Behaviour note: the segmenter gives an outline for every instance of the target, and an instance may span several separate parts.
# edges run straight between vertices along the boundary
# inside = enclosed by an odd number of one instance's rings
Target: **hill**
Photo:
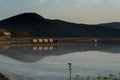
[[[81,37],[120,37],[120,30],[108,27],[104,26],[97,25],[93,25],[79,24],[72,23],[64,21],[58,20],[53,20],[54,24],[56,24],[58,26],[68,30],[69,31],[75,34],[76,35],[80,36]]]
[[[111,28],[98,25],[92,25],[80,24],[72,23],[60,20],[53,20],[47,19],[35,13],[22,13],[24,14],[20,14],[9,18],[4,20],[0,21],[0,28],[3,28],[8,30],[14,33],[17,32],[22,32],[24,31],[29,33],[31,37],[120,37],[120,30],[118,29]]]
[[[99,24],[101,26],[112,27],[110,28],[120,29],[120,22],[113,22],[109,23],[105,23]]]
[[[65,31],[67,30],[62,29],[59,27],[50,22],[48,19],[46,19],[39,15],[35,13],[25,13],[23,14],[17,15],[7,19],[0,21],[0,28],[3,28],[8,30],[14,33],[17,32],[27,32],[33,37],[59,37],[57,36],[61,37],[65,37],[63,36],[68,35],[68,38],[70,33],[72,37],[72,33]]]

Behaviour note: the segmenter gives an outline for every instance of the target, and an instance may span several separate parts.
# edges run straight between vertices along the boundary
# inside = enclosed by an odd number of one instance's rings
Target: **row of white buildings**
[[[11,32],[8,31],[8,30],[0,28],[0,40],[2,41],[6,40],[10,40],[11,38]],[[34,44],[45,43],[56,43],[57,41],[53,39],[49,38],[50,39],[32,39],[32,43]]]
[[[57,41],[53,39],[33,39],[32,42],[33,43],[35,44],[40,43],[55,43]]]

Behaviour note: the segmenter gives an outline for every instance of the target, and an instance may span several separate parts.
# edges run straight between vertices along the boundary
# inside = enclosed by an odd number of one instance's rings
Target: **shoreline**
[[[4,46],[8,46],[6,45],[11,46],[38,46],[41,45],[39,46],[50,45],[54,45],[52,46],[57,45],[74,45],[89,44],[120,44],[120,38],[40,38],[42,39],[38,38],[10,38],[12,39],[4,40],[0,40],[0,47],[1,45]],[[53,41],[50,41],[51,40]]]
[[[114,42],[110,42],[102,43],[88,42],[81,42],[77,43],[79,42],[76,43],[72,42],[74,43],[71,42],[69,43],[45,43],[39,44],[25,43],[14,43],[10,44],[4,43],[5,44],[0,44],[0,46],[12,46],[10,47],[19,46],[68,46],[81,45],[90,45],[103,44],[118,44],[119,46],[120,43]]]

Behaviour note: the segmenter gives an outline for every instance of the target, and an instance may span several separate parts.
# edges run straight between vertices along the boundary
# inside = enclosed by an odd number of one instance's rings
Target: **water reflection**
[[[10,46],[0,46],[0,52],[4,51],[10,48]]]
[[[69,62],[72,63],[72,75],[70,71],[70,76],[74,77],[72,76],[75,74],[79,74],[82,76],[95,75],[99,72],[103,74],[106,74],[112,72],[118,73],[119,72],[120,62],[120,58],[119,60],[120,54],[120,45],[108,44],[106,44],[102,45],[98,44],[96,45],[87,45],[61,46],[51,46],[53,45],[45,46],[33,46],[25,47],[27,46],[21,47],[5,47],[1,46],[0,49],[1,49],[0,56],[0,71],[3,70],[4,70],[9,74],[15,74],[19,76],[17,77],[21,77],[17,80],[67,80],[66,77],[68,78],[69,76],[68,71],[68,67],[67,63]],[[24,76],[24,79],[21,78],[23,78]]]
[[[120,52],[120,45],[112,45],[114,44],[108,45],[100,45],[96,44],[98,45],[85,45],[69,46],[51,46],[53,45],[45,46],[37,46],[21,47],[15,47],[5,46],[1,46],[0,51],[1,51],[0,54],[11,58],[19,61],[26,62],[36,62],[43,59],[44,58],[50,56],[58,56],[67,54],[72,53],[78,52],[93,51],[108,52],[108,53],[119,54]]]
[[[39,51],[44,50],[51,50],[55,47],[51,45],[52,46],[33,46],[32,50],[41,50]]]

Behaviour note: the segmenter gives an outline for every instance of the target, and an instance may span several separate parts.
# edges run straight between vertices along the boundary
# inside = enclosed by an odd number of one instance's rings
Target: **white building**
[[[11,38],[11,32],[8,31],[4,29],[0,29],[0,40],[6,40]]]

